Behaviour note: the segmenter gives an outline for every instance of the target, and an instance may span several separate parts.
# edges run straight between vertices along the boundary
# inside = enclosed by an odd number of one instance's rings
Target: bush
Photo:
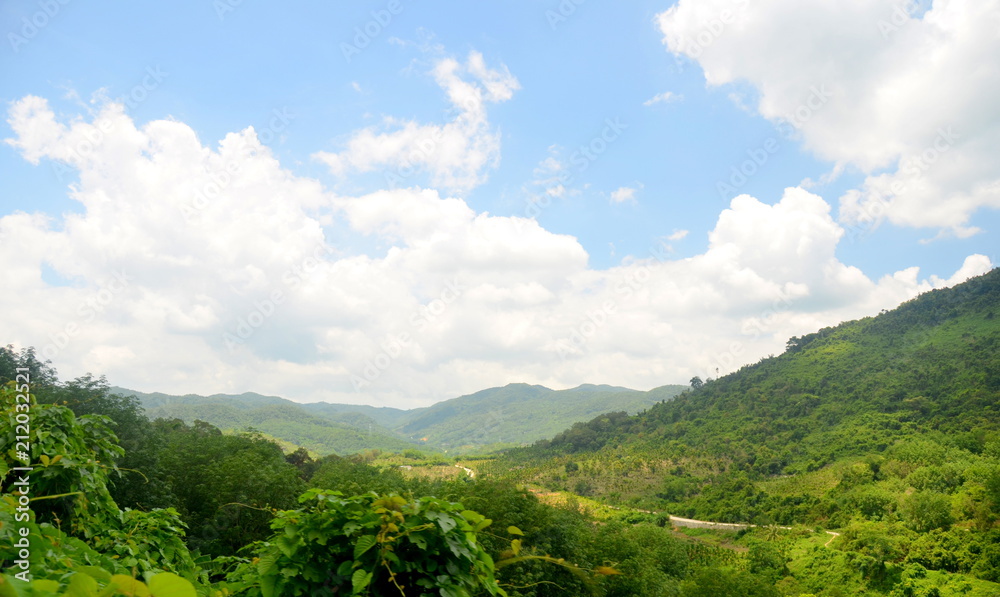
[[[493,561],[476,540],[476,534],[492,522],[473,511],[463,510],[461,505],[427,497],[410,501],[399,496],[370,495],[345,497],[338,492],[313,489],[303,494],[299,501],[308,505],[302,509],[279,512],[271,525],[275,532],[269,540],[256,545],[254,563],[245,563],[230,577],[245,584],[248,596],[309,596],[351,594],[391,595],[410,589],[416,594],[430,593],[456,597],[484,590],[491,595],[505,595],[495,580]]]

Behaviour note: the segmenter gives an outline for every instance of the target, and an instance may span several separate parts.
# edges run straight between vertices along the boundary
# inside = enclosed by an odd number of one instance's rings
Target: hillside
[[[320,454],[349,454],[371,449],[398,451],[417,447],[417,443],[408,441],[361,415],[352,419],[348,414],[340,421],[312,414],[293,402],[281,398],[256,394],[201,396],[197,395],[173,396],[159,393],[147,394],[121,388],[111,388],[114,393],[137,397],[148,418],[180,419],[186,422],[201,420],[225,430],[240,430],[254,428],[278,440],[301,446]]]
[[[789,340],[786,353],[745,367],[634,416],[603,416],[575,426],[530,448],[509,451],[495,466],[497,472],[514,469],[521,480],[645,507],[736,522],[755,518],[788,522],[831,519],[831,507],[850,484],[842,479],[858,464],[862,480],[890,483],[882,514],[901,511],[910,492],[934,487],[949,499],[981,503],[988,481],[980,471],[993,465],[989,455],[1000,450],[1000,269],[952,288],[928,292],[893,310]],[[960,473],[938,470],[948,462],[964,468]],[[935,485],[922,482],[921,475],[948,479]],[[786,479],[780,485],[768,479]]]
[[[583,385],[573,389],[556,391],[538,385],[511,384],[438,403],[429,407],[408,410],[328,403],[300,404],[278,397],[249,393],[239,395],[175,396],[158,393],[147,394],[122,388],[112,388],[117,393],[136,396],[150,418],[178,418],[188,422],[200,419],[225,430],[237,430],[252,427],[278,439],[300,445],[322,454],[333,453],[344,454],[373,449],[396,451],[422,446],[428,449],[463,452],[526,444],[549,437],[572,424],[609,411],[638,412],[659,401],[670,399],[682,390],[683,386],[666,386],[648,393],[613,386]]]
[[[438,403],[430,407],[413,412],[397,429],[408,437],[426,437],[433,442],[446,447],[498,444],[523,444],[550,437],[576,422],[590,419],[599,414],[617,410],[635,413],[645,409],[659,401],[671,399],[683,390],[683,386],[666,386],[656,393],[641,392],[613,386],[585,384],[572,389],[555,391],[540,385],[510,384],[500,388],[493,388]]]

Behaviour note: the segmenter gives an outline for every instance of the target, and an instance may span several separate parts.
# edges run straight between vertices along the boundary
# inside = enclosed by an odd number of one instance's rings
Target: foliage
[[[681,597],[776,597],[780,595],[776,588],[770,585],[764,580],[746,572],[717,567],[709,567],[698,570],[691,579],[684,581],[681,586]]]
[[[95,550],[116,559],[118,564],[128,570],[133,570],[143,574],[165,571],[174,572],[192,580],[198,579],[203,581],[207,579],[184,543],[185,530],[178,514],[172,507],[145,512],[127,509],[118,513],[118,519],[106,527],[104,532],[94,535],[92,542]]]
[[[36,387],[47,387],[54,386],[58,381],[56,372],[48,361],[40,362],[33,347],[24,348],[17,352],[11,344],[6,346],[0,346],[0,386],[16,380],[19,370],[27,369],[31,383]]]
[[[951,503],[947,496],[933,491],[919,491],[906,497],[903,506],[903,513],[911,528],[920,532],[925,532],[940,528],[947,529],[952,523]]]
[[[193,585],[188,581],[174,574],[167,572],[151,575],[147,584],[128,574],[111,574],[98,568],[88,568],[68,576],[66,584],[50,579],[38,579],[26,584],[6,576],[0,576],[0,594],[4,597],[111,597],[195,597],[197,593]]]
[[[604,526],[597,535],[601,550],[608,559],[605,564],[614,566],[622,574],[609,576],[605,584],[605,596],[610,597],[651,597],[663,595],[679,595],[681,581],[690,571],[689,552],[681,542],[672,536],[669,530],[651,524],[642,524],[634,526],[614,523]]]
[[[494,562],[476,541],[476,533],[488,526],[491,521],[456,504],[433,498],[410,500],[397,496],[370,495],[345,497],[339,491],[309,490],[299,499],[306,507],[297,510],[278,512],[272,524],[275,534],[267,541],[256,544],[254,561],[244,565],[232,576],[249,584],[246,595],[315,596],[341,594],[364,595],[429,595],[458,596],[469,595],[481,588],[493,595],[506,595],[494,578]]]
[[[66,523],[75,533],[84,535],[88,532],[85,523],[92,518],[102,522],[115,514],[117,508],[107,488],[109,476],[116,471],[115,460],[123,453],[108,425],[109,419],[100,415],[85,415],[78,418],[66,407],[33,403],[30,407],[28,443],[30,460],[34,469],[29,477],[32,495],[48,497],[33,506],[34,513],[40,521]],[[7,448],[0,466],[1,486],[4,493],[11,493],[20,477],[9,473],[10,466],[20,466],[15,438],[24,430],[18,428],[17,415],[22,413],[16,408],[14,383],[10,383],[0,389],[0,437]]]
[[[356,495],[368,492],[383,493],[402,493],[408,485],[406,480],[398,468],[372,466],[354,459],[348,459],[332,455],[320,459],[318,468],[310,480],[310,485],[317,488],[337,490],[346,495]]]
[[[189,426],[178,420],[158,420],[155,426],[165,437],[164,448],[159,457],[160,467],[167,481],[177,510],[191,531],[188,542],[191,547],[213,556],[233,554],[244,545],[267,536],[274,510],[293,506],[297,497],[306,487],[295,466],[287,462],[279,447],[256,434],[225,435],[207,423],[199,422]]]
[[[9,447],[0,466],[4,495],[0,503],[0,568],[9,571],[5,579],[14,595],[78,595],[115,594],[113,585],[140,571],[150,576],[153,594],[170,595],[178,587],[192,588],[192,582],[203,582],[207,578],[182,542],[183,532],[174,510],[143,512],[119,510],[106,488],[109,475],[115,473],[114,460],[122,451],[107,424],[107,418],[100,415],[77,415],[62,405],[30,403],[30,440],[32,470],[27,473],[10,468],[20,465],[12,439],[16,432],[14,389],[10,383],[0,390],[3,410],[0,419],[0,431]],[[30,585],[14,575],[30,568],[32,576]],[[173,572],[188,577],[182,582],[171,580]],[[27,561],[21,551],[29,546]]]
[[[135,398],[114,394],[103,377],[95,379],[89,374],[71,381],[41,388],[36,392],[39,402],[67,406],[76,416],[91,415],[101,415],[107,417],[123,453],[114,460],[118,470],[109,479],[109,491],[117,504],[122,507],[141,508],[164,507],[172,502],[172,496],[159,468],[158,456],[162,448],[162,436],[157,434]]]

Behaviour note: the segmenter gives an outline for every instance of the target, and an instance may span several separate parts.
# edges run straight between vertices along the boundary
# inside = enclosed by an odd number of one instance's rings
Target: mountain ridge
[[[249,426],[284,441],[303,446],[315,452],[349,453],[373,449],[397,451],[417,447],[448,451],[473,451],[507,445],[525,444],[553,435],[574,423],[611,410],[638,412],[658,401],[668,399],[680,392],[685,386],[665,386],[656,394],[603,384],[584,384],[565,390],[554,390],[537,384],[511,383],[412,409],[321,402],[298,403],[279,397],[247,392],[241,394],[173,395],[158,392],[146,393],[114,386],[112,392],[137,397],[149,418],[179,418],[189,422],[200,419],[227,430],[240,430]]]

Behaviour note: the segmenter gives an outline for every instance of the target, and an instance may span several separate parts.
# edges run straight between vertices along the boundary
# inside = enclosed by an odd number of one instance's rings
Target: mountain
[[[954,287],[927,292],[893,310],[790,339],[785,353],[747,366],[632,417],[602,415],[528,448],[510,450],[494,465],[498,471],[515,470],[520,480],[656,509],[669,507],[675,513],[737,522],[760,516],[785,523],[821,518],[838,509],[821,505],[843,499],[853,465],[896,516],[914,491],[938,491],[955,502],[981,503],[990,483],[984,476],[1000,455],[1000,268]],[[921,480],[921,475],[941,480],[939,484]],[[1000,476],[996,496],[1000,506]]]
[[[420,446],[449,451],[471,451],[525,444],[550,436],[574,423],[608,411],[638,412],[659,401],[668,400],[683,390],[683,386],[667,386],[652,392],[642,392],[614,386],[585,384],[569,390],[552,390],[539,385],[511,384],[438,403],[429,407],[407,410],[391,408],[329,403],[299,404],[279,397],[248,393],[239,395],[175,396],[159,393],[144,393],[122,388],[112,388],[115,393],[136,396],[150,418],[179,418],[186,421],[201,419],[225,430],[237,430],[252,427],[278,439],[300,445],[319,453],[350,453],[373,449],[397,451]]]
[[[417,447],[417,443],[405,440],[393,432],[378,425],[363,415],[345,414],[342,421],[310,413],[296,403],[278,397],[249,393],[238,395],[219,394],[208,396],[192,395],[176,396],[159,393],[143,393],[114,386],[112,393],[136,396],[149,418],[178,418],[188,422],[203,420],[224,430],[241,430],[251,427],[277,439],[300,446],[321,454],[349,454],[371,449],[398,451]]]
[[[638,412],[662,400],[669,400],[681,392],[685,386],[665,386],[657,392],[642,392],[614,386],[585,384],[572,389],[555,391],[540,385],[510,384],[503,387],[489,389],[439,403],[417,411],[396,429],[409,437],[426,437],[440,445],[457,447],[473,445],[498,444],[523,444],[554,435],[575,422],[588,419],[598,414],[614,411]]]

